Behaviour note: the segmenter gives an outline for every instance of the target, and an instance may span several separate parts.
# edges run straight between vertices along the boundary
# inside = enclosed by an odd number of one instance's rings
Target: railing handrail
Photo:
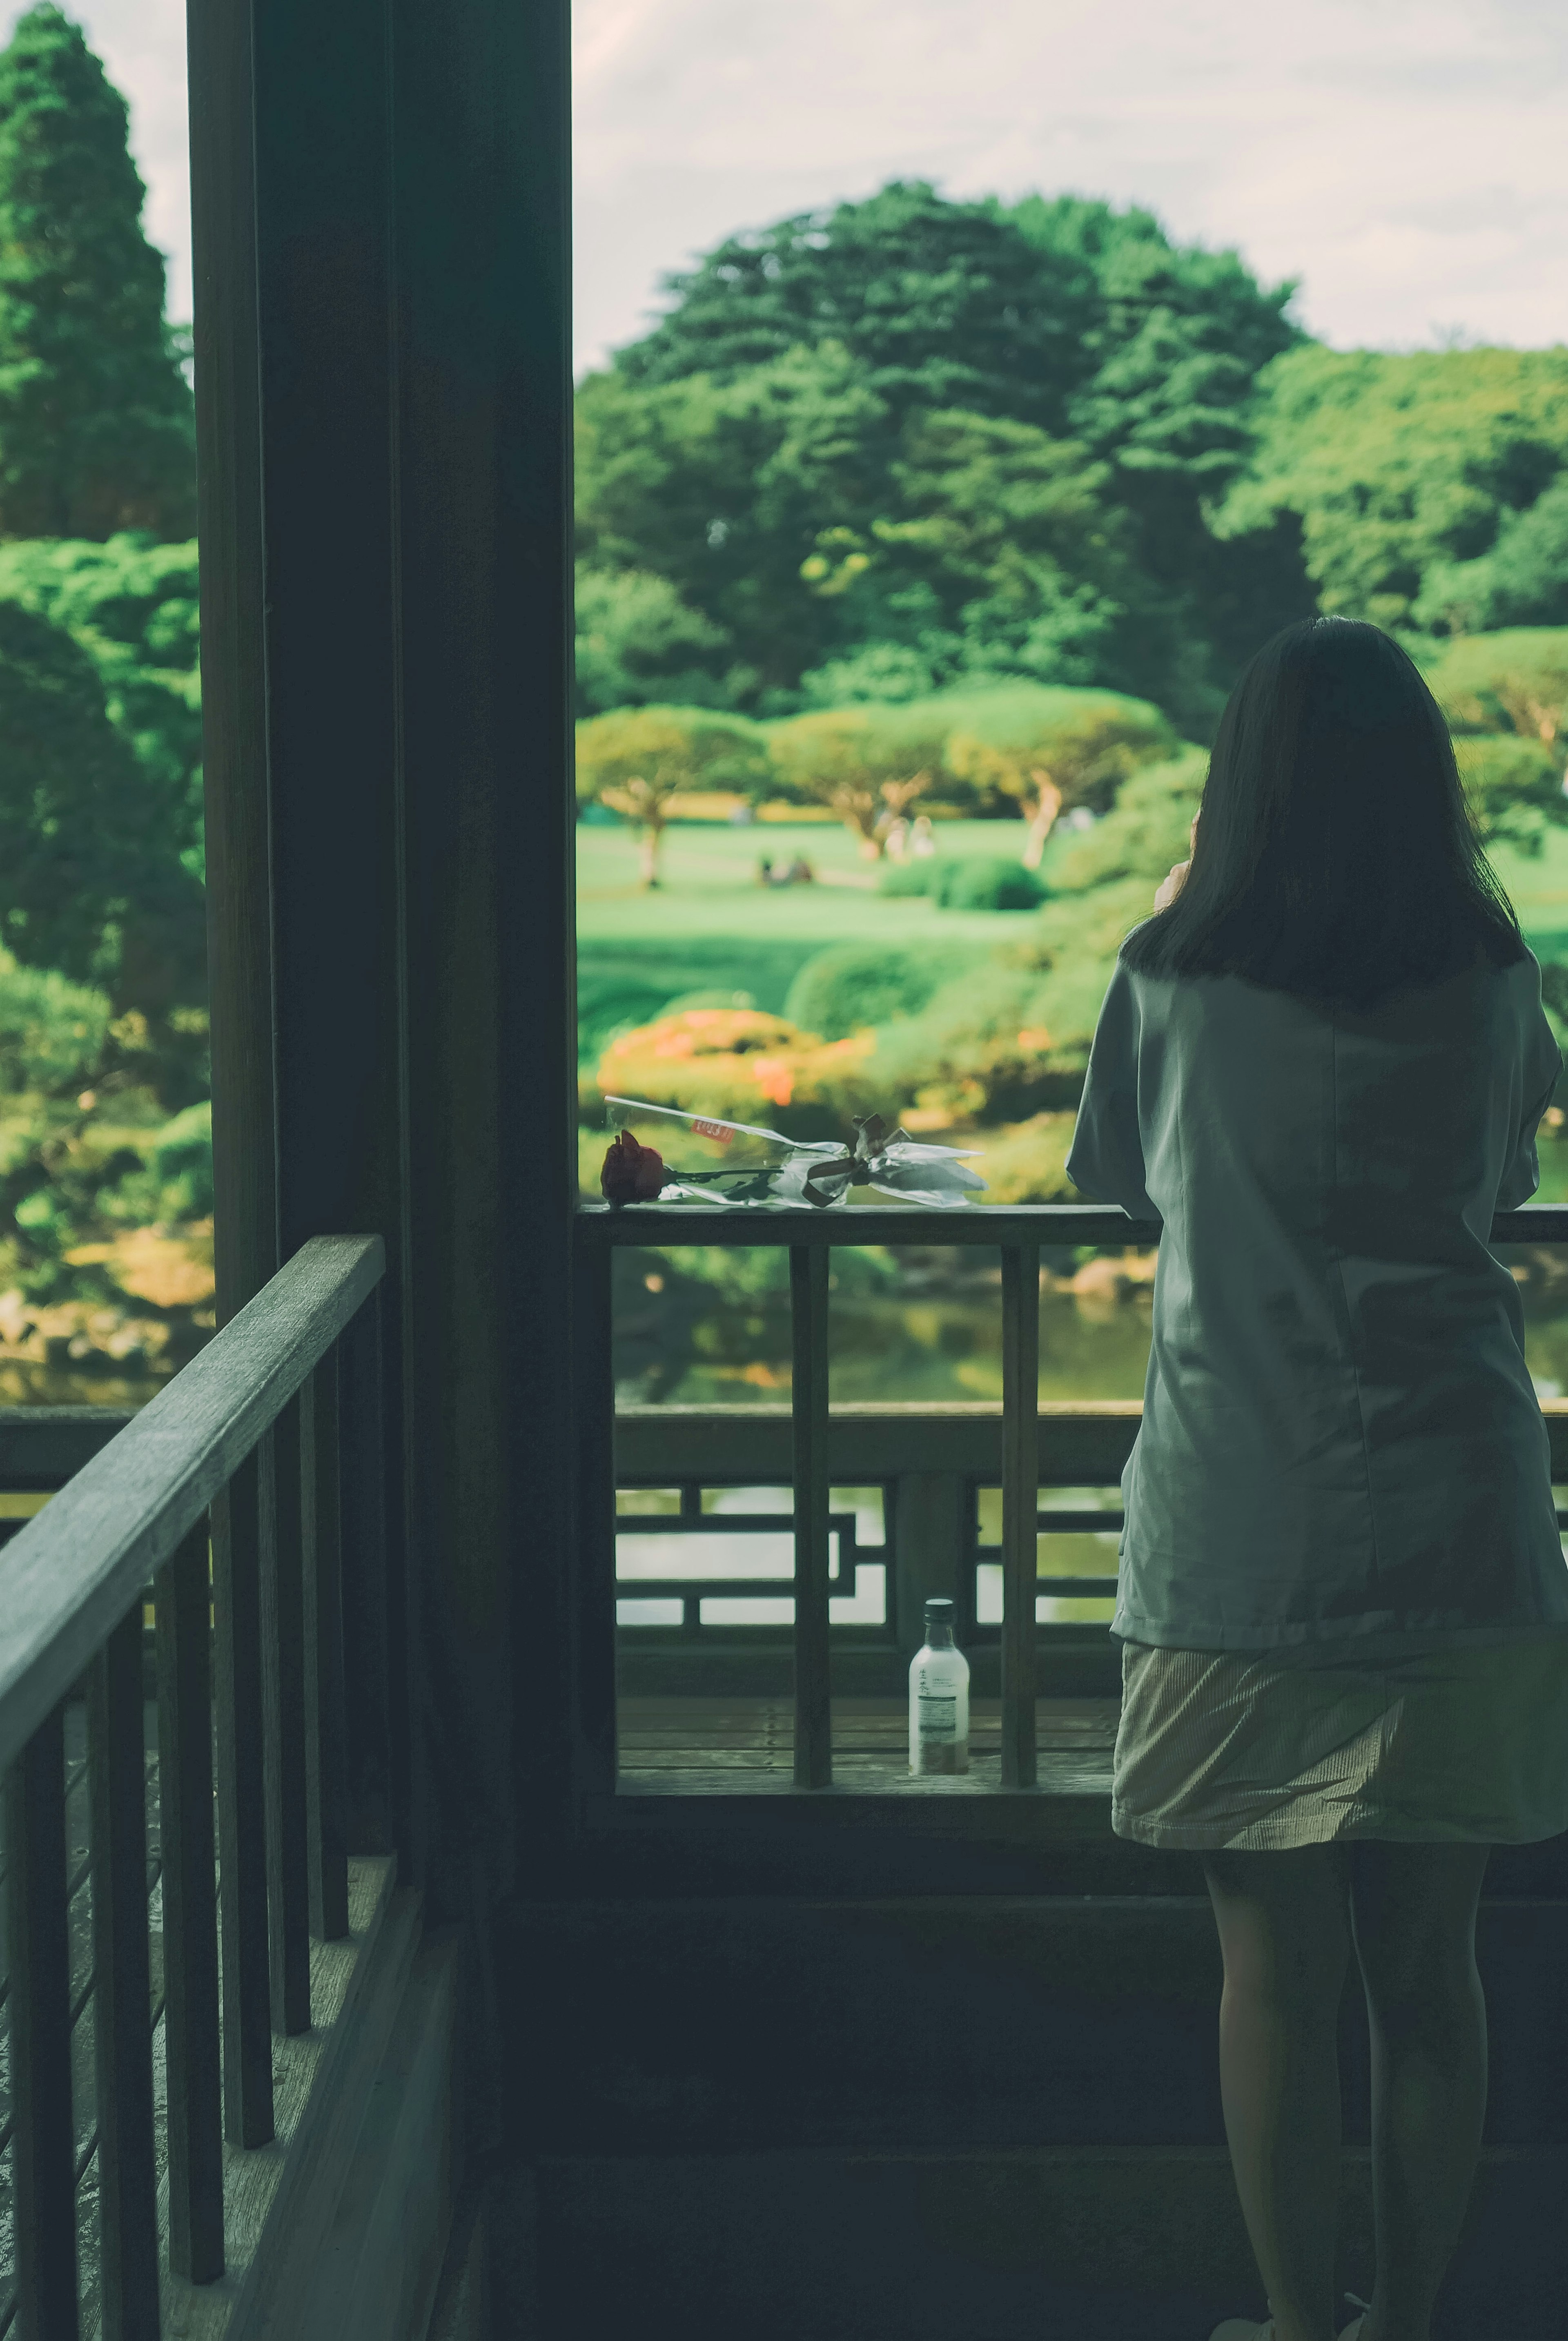
[[[576,1220],[581,1239],[593,1246],[650,1245],[789,1246],[801,1244],[1006,1246],[1011,1244],[1156,1247],[1164,1223],[1133,1218],[1119,1207],[1097,1204],[981,1205],[948,1207],[849,1203],[822,1207],[637,1203],[615,1207],[590,1200],[579,1202]],[[1488,1241],[1494,1243],[1568,1242],[1568,1204],[1548,1204],[1495,1212]]]
[[[147,1580],[162,1567],[345,1328],[384,1273],[385,1251],[381,1236],[318,1236],[307,1240],[271,1280],[36,1516],[0,1555],[0,1771],[11,1763],[105,1642]]]

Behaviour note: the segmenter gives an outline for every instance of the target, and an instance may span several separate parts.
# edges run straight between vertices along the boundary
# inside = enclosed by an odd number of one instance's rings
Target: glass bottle
[[[969,1768],[969,1665],[953,1639],[954,1603],[950,1599],[931,1598],[924,1605],[926,1641],[911,1661],[909,1674],[909,1771],[911,1775],[966,1773]]]

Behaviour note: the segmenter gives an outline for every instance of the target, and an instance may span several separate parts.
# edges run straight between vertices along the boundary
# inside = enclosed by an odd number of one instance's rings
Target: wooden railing
[[[35,1485],[44,1463],[81,1465],[0,1555],[0,1721],[10,2073],[0,2144],[8,2152],[15,2270],[0,2268],[0,2333],[75,2341],[83,2291],[105,2341],[142,2341],[159,2333],[165,2276],[208,2286],[225,2272],[225,2148],[259,2149],[274,2138],[273,2037],[312,2027],[310,1944],[349,1934],[349,1851],[391,1851],[384,1798],[368,1785],[387,1732],[376,1289],[385,1268],[381,1238],[323,1237],[312,1240],[159,1395],[102,1445],[85,1410],[45,1418],[26,1442]],[[150,1598],[155,1638],[157,1865],[163,1917],[160,1987],[154,1996],[149,1941],[144,1619]],[[84,1691],[91,1857],[75,1879],[68,1873],[66,1720]],[[97,2281],[82,2283],[77,2256],[77,2184],[95,2155],[99,2218]],[[94,2115],[84,2147],[73,2099],[73,2027],[92,2001]],[[90,1888],[89,1983],[72,1993],[72,1937],[80,1888]],[[155,2137],[153,2037],[163,2015],[167,2131]],[[0,1478],[19,1477],[0,1426]],[[160,2219],[157,2170],[166,2161],[166,2207]]]
[[[628,1695],[789,1696],[792,1634],[792,1422],[787,1405],[699,1406],[663,1402],[617,1410],[619,1689]],[[902,1697],[930,1596],[953,1599],[957,1636],[970,1662],[975,1696],[998,1696],[1002,1420],[997,1404],[909,1402],[834,1406],[829,1419],[831,1675],[834,1696]],[[1139,1400],[1044,1401],[1037,1411],[1038,1686],[1041,1696],[1114,1695],[1120,1688],[1119,1653],[1107,1630],[1115,1602],[1121,1472],[1142,1418]]]
[[[1110,1486],[1117,1480],[1140,1417],[1136,1404],[1040,1407],[1037,1398],[1038,1270],[1041,1246],[1155,1247],[1162,1228],[1104,1206],[757,1209],[583,1205],[577,1219],[585,1737],[601,1758],[601,1788],[614,1785],[617,1534],[647,1523],[617,1516],[617,1486],[793,1483],[793,1510],[776,1523],[793,1531],[794,1785],[805,1790],[830,1786],[829,1487],[919,1476],[946,1483],[941,1520],[926,1539],[895,1523],[889,1589],[908,1636],[908,1610],[921,1592],[953,1592],[965,1617],[964,1585],[939,1580],[962,1549],[975,1485],[999,1482],[1002,1499],[999,1655],[1003,1788],[1026,1789],[1037,1784],[1036,1698],[1039,1684],[1038,1593],[1111,1594],[1105,1579],[1037,1577],[1039,1532],[1121,1527],[1121,1514],[1040,1506],[1040,1486]],[[611,1360],[611,1254],[616,1246],[787,1246],[790,1254],[793,1378],[788,1429],[737,1408],[724,1426],[713,1410],[642,1409],[617,1417]],[[828,1260],[833,1245],[997,1246],[1001,1250],[1003,1400],[1000,1410],[828,1409]],[[1492,1244],[1568,1243],[1568,1206],[1544,1206],[1494,1216]],[[1568,1481],[1568,1410],[1547,1406],[1554,1481]],[[660,1668],[647,1646],[635,1657],[638,1686],[650,1689]],[[690,1655],[667,1645],[667,1671],[684,1655],[683,1686],[693,1679]],[[1051,1639],[1084,1644],[1086,1629],[1056,1629]]]

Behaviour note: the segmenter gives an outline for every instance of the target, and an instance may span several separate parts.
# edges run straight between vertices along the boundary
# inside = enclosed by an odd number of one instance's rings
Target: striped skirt
[[[1160,1648],[1123,1640],[1123,1700],[1115,1756],[1112,1818],[1116,1834],[1157,1847],[1265,1850],[1358,1837],[1406,1841],[1534,1842],[1568,1830],[1568,1632],[1533,1629],[1509,1642],[1480,1648],[1454,1643],[1416,1654],[1310,1664],[1270,1659],[1266,1654]]]

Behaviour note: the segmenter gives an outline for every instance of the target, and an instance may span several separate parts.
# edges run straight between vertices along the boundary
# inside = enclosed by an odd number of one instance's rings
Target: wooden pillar
[[[537,1881],[572,1822],[574,1561],[571,1224],[576,1189],[571,633],[569,111],[567,0],[392,0],[393,237],[399,389],[396,424],[408,998],[410,1420],[419,1426],[411,1496],[415,1539],[438,1569],[468,1688],[469,1771],[476,1796],[515,1798],[527,1876]]]
[[[226,1320],[310,1234],[380,1231],[390,1260],[380,1309],[384,1465],[345,1433],[339,1480],[346,1553],[357,1517],[384,1519],[391,1813],[402,1878],[426,1891],[430,1916],[491,1935],[520,1874],[544,1888],[573,1815],[574,1545],[571,1219],[575,1195],[567,0],[189,1],[219,1312]],[[523,2096],[486,2052],[493,2122]],[[496,1970],[495,1944],[482,1943],[473,1973]]]
[[[189,0],[187,45],[190,94],[194,371],[197,436],[205,843],[213,1115],[214,1244],[218,1323],[227,1322],[278,1268],[266,662],[253,45],[250,0]]]
[[[316,1232],[381,1232],[389,1267],[379,1299],[381,1400],[392,1422],[403,1413],[404,1294],[410,1243],[406,1188],[406,961],[402,896],[394,423],[396,389],[391,314],[390,25],[386,0],[341,0],[326,12],[306,0],[269,0],[254,8],[256,237],[266,593],[267,722],[279,1246],[283,1258]],[[384,1536],[391,1823],[403,1882],[427,1883],[432,1819],[420,1729],[418,1565],[405,1529],[408,1443],[363,1420],[339,1457],[345,1532],[373,1519]],[[369,1850],[379,1831],[351,1814],[357,1849]]]

